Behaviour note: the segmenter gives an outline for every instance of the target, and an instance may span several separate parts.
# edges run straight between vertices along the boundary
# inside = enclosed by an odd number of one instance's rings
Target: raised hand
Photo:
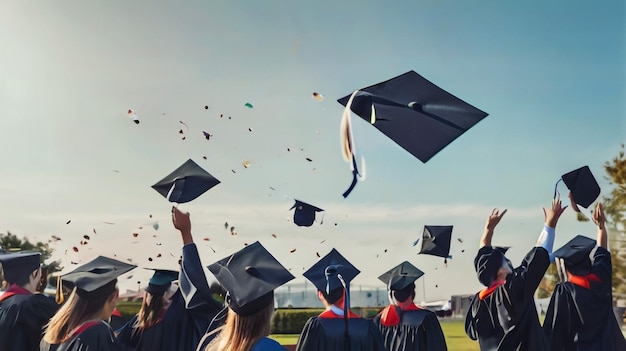
[[[487,230],[491,230],[491,231],[495,228],[507,211],[507,209],[504,209],[500,214],[500,211],[496,208],[494,208],[492,212],[488,218],[485,225],[485,229]]]
[[[559,219],[562,214],[567,208],[568,206],[562,207],[561,199],[553,199],[552,202],[551,207],[547,210],[543,207],[544,216],[544,220],[546,225],[552,228],[555,228]],[[572,199],[571,197],[570,195],[570,199]]]
[[[593,217],[592,219],[598,228],[599,229],[604,229],[606,220],[605,215],[603,209],[602,203],[598,202],[594,211],[593,212]]]

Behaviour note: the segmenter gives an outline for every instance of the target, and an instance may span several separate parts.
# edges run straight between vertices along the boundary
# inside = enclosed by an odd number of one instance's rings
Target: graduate
[[[491,241],[495,228],[506,212],[495,209],[487,219],[479,250],[474,262],[479,281],[487,287],[472,297],[466,317],[465,326],[466,334],[473,340],[478,340],[482,351],[489,351],[493,350],[504,351],[514,350],[519,351],[537,351],[548,350],[539,320],[534,301],[534,294],[549,265],[555,234],[555,229],[559,218],[568,206],[562,207],[560,200],[555,199],[548,210],[544,209],[544,226],[535,247],[528,252],[520,265],[515,269],[505,255],[507,248],[491,247]]]
[[[99,256],[93,260],[60,277],[58,281],[57,291],[58,303],[65,303],[52,318],[46,328],[40,347],[40,351],[114,351],[123,350],[122,346],[115,340],[114,333],[108,322],[117,303],[119,292],[117,285],[117,277],[135,268],[136,266],[105,257]],[[66,282],[74,287],[67,301],[62,301],[62,286]]]
[[[598,202],[592,218],[598,229],[596,240],[579,235],[554,252],[560,273],[564,273],[566,281],[556,285],[548,307],[543,329],[551,350],[557,351],[574,350],[596,350],[611,351],[626,350],[626,341],[614,317],[612,309],[612,271],[611,254],[607,249],[608,235],[605,224],[605,217],[601,203]]]
[[[130,350],[142,351],[147,350],[155,351],[162,350],[194,350],[205,333],[211,322],[222,308],[222,304],[214,299],[210,290],[198,252],[197,248],[192,238],[190,218],[189,214],[182,212],[176,207],[172,207],[172,220],[175,228],[180,231],[183,243],[183,252],[180,271],[156,269],[150,280],[143,299],[141,310],[119,331],[118,338],[119,342]],[[214,323],[213,328],[218,327],[220,323]]]
[[[413,303],[415,296],[415,281],[425,273],[407,261],[405,261],[379,277],[381,281],[387,285],[391,304],[384,309],[373,319],[382,334],[385,347],[389,351],[447,351],[445,338],[437,317],[434,312],[420,308]]]
[[[333,248],[330,252],[303,274],[318,289],[318,298],[324,303],[326,310],[318,316],[312,317],[305,324],[296,346],[296,351],[312,351],[316,350],[335,351],[342,350],[381,351],[385,350],[380,332],[372,321],[361,318],[349,309],[349,283],[361,272]]]
[[[37,293],[37,288],[40,282],[42,273],[40,262],[41,253],[35,252],[19,252],[0,255],[4,277],[8,288],[0,297],[0,350],[13,350],[38,351],[42,333],[42,328],[54,314],[58,308],[54,300],[42,294]]]
[[[224,310],[227,314],[225,325],[208,333],[198,346],[197,351],[239,351],[243,350],[260,351],[282,351],[286,350],[279,343],[269,338],[271,318],[274,312],[275,303],[274,298],[274,289],[296,278],[286,269],[257,241],[241,250],[209,266],[209,270],[213,273],[218,281],[226,291],[225,301],[227,306]]]

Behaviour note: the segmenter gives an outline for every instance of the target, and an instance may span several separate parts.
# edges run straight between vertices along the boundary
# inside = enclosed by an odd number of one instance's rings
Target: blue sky
[[[132,259],[141,266],[169,265],[180,249],[179,239],[169,223],[169,203],[149,187],[191,157],[223,182],[195,201],[180,207],[191,212],[195,237],[207,265],[258,239],[302,281],[301,273],[334,246],[363,271],[354,284],[378,286],[377,276],[406,259],[426,271],[427,299],[479,290],[471,265],[486,216],[493,207],[510,208],[494,239],[495,244],[513,245],[509,256],[518,262],[536,239],[543,219],[541,207],[549,205],[555,181],[564,173],[588,164],[604,188],[602,164],[616,155],[626,136],[625,8],[622,2],[533,2],[405,1],[387,2],[189,1],[182,5],[166,1],[49,2],[8,0],[0,4],[0,39],[4,51],[0,58],[0,127],[2,212],[0,229],[43,241],[57,234],[57,254],[69,268],[69,261],[84,261],[98,254]],[[343,108],[335,101],[357,89],[412,70],[490,115],[424,165],[358,117],[352,120],[358,153],[367,159],[367,177],[346,200],[340,197],[351,181],[349,166],[342,159],[339,146],[339,125]],[[414,242],[426,224],[455,224],[451,262],[446,269],[439,258],[415,255]],[[289,210],[294,197],[326,209],[324,223],[306,229],[293,226]],[[580,233],[593,235],[593,226],[578,222],[567,212],[558,229],[557,245]],[[125,115],[129,107],[137,112],[142,123],[136,125]],[[179,139],[180,120],[189,126],[186,140]],[[135,279],[121,280],[122,288],[135,288]],[[236,227],[236,237],[224,229],[224,221]],[[315,90],[326,97],[321,103],[310,97]],[[85,234],[92,236],[88,246],[77,245]],[[215,136],[208,142],[201,134],[205,129]],[[153,221],[159,221],[159,231],[148,229]],[[146,271],[133,273],[145,281]]]

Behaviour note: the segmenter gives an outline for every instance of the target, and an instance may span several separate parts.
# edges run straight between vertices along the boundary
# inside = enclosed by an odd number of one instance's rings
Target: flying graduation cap
[[[294,223],[299,226],[304,226],[308,227],[312,225],[315,220],[316,212],[323,212],[324,210],[315,206],[309,204],[296,199],[295,198],[295,203],[289,210],[295,209],[293,219]],[[323,217],[321,221],[323,223]]]
[[[152,186],[153,190],[154,189],[171,202],[176,203],[185,203],[194,200],[208,190],[220,183],[217,179],[190,159],[167,176]]]
[[[350,162],[353,170],[353,182],[345,197],[350,193],[360,172],[356,169],[354,146],[350,131],[345,134],[345,125],[349,126],[350,110],[373,125],[384,134],[424,163],[488,115],[484,112],[443,90],[414,71],[410,71],[391,79],[356,91],[338,100],[345,108],[342,121],[342,143],[346,160]],[[351,157],[345,153],[346,145],[350,145]]]
[[[423,232],[419,254],[427,254],[444,258],[447,264],[447,258],[453,258],[449,253],[453,226],[440,226],[426,225]]]
[[[562,180],[570,191],[575,203],[578,205],[580,212],[580,207],[587,209],[598,197],[600,194],[600,188],[589,167],[587,165],[562,175],[555,185],[555,192],[554,197],[557,198],[559,194],[557,188],[560,181]]]
[[[212,264],[208,267],[223,288],[227,291],[226,302],[233,311],[242,316],[249,316],[259,311],[273,303],[274,299],[273,291],[278,287],[295,278],[288,270],[286,270],[258,241],[245,247],[241,250]]]

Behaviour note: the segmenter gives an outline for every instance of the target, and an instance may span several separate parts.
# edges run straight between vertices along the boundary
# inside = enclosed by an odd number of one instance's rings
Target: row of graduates
[[[71,290],[66,302],[58,293],[59,305],[46,296],[33,293],[40,277],[39,254],[14,253],[0,256],[6,280],[12,284],[0,298],[0,350],[57,350],[61,351],[98,350],[285,350],[277,342],[268,338],[274,307],[274,289],[295,278],[258,241],[208,267],[226,292],[226,307],[213,298],[192,236],[189,214],[172,207],[173,226],[180,231],[184,246],[180,272],[156,271],[147,288],[141,312],[115,333],[108,323],[118,300],[117,277],[136,267],[113,259],[100,257],[62,276],[56,291]],[[514,268],[505,255],[506,249],[491,246],[491,240],[496,226],[506,212],[493,211],[487,220],[480,248],[474,262],[479,281],[487,287],[474,296],[465,323],[467,336],[478,341],[482,350],[626,350],[626,343],[611,312],[611,262],[602,207],[598,205],[592,218],[598,227],[597,241],[578,235],[559,250],[552,252],[557,221],[565,209],[558,200],[554,200],[551,207],[544,211],[545,224],[535,247],[530,250],[519,267]],[[296,346],[298,350],[447,350],[444,336],[435,314],[413,304],[415,282],[423,273],[406,261],[379,277],[388,285],[391,304],[372,320],[361,319],[349,310],[349,283],[360,272],[334,249],[303,274],[316,286],[327,311],[307,321]],[[543,328],[539,323],[533,295],[552,258],[568,278],[568,282],[558,284],[552,297]]]
[[[40,253],[23,252],[0,255],[0,260],[9,288],[0,297],[0,350],[49,351],[185,350],[262,351],[284,350],[283,346],[268,337],[274,309],[274,289],[295,278],[258,241],[208,267],[225,292],[225,304],[216,300],[209,285],[192,235],[189,214],[172,207],[173,226],[180,231],[183,243],[180,271],[155,270],[146,290],[140,312],[116,331],[110,325],[118,299],[117,278],[137,266],[101,256],[58,278],[56,301],[50,297],[35,292],[41,278]],[[327,308],[325,312],[308,320],[296,346],[296,350],[447,350],[443,333],[434,312],[417,307],[413,302],[416,281],[423,273],[408,262],[404,262],[380,277],[390,287],[390,297],[399,304],[389,306],[373,320],[360,318],[349,309],[349,283],[361,272],[333,248],[303,275],[318,288],[318,296]]]
[[[608,249],[608,236],[602,204],[598,202],[591,216],[597,228],[597,236],[595,240],[582,235],[577,235],[560,248],[552,252],[558,220],[567,208],[556,196],[548,210],[543,208],[545,221],[543,229],[535,245],[526,255],[518,267],[514,267],[505,254],[508,248],[491,246],[494,230],[506,212],[495,209],[487,219],[474,265],[480,282],[486,287],[472,297],[465,321],[466,334],[473,340],[478,340],[481,351],[535,350],[579,351],[588,350],[619,351],[626,350],[626,341],[612,310],[612,268],[611,255]],[[556,285],[550,300],[543,325],[540,324],[534,298],[534,294],[551,262],[556,264],[561,282]],[[581,211],[571,192],[570,196],[571,206],[577,212]]]

